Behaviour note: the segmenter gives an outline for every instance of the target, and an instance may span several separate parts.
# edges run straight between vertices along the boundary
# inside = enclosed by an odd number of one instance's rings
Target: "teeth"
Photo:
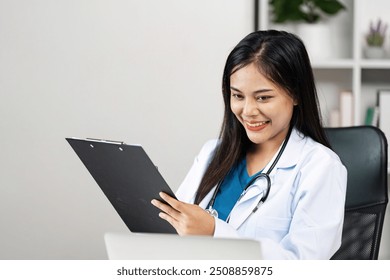
[[[262,121],[264,122],[254,123],[252,124],[247,122],[247,125],[251,127],[257,127],[265,124],[269,122],[267,121]]]

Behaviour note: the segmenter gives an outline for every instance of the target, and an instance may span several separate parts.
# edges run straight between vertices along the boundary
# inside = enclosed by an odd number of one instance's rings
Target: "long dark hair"
[[[230,106],[230,76],[236,71],[254,62],[262,74],[277,85],[285,89],[298,104],[294,106],[292,118],[290,124],[303,134],[326,146],[330,147],[321,123],[321,117],[313,73],[308,55],[304,45],[298,37],[288,32],[272,30],[266,31],[257,31],[248,35],[232,50],[227,59],[223,74],[222,88],[225,110],[220,136],[220,142],[207,169],[196,194],[195,203],[199,204],[206,195],[220,180],[226,176],[235,163],[243,157],[251,144],[247,136],[244,128],[232,112]]]

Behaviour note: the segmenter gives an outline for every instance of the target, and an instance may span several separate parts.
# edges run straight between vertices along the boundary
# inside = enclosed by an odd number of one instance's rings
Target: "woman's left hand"
[[[178,200],[162,192],[158,195],[166,202],[166,204],[153,198],[151,203],[162,211],[159,215],[160,217],[168,222],[175,228],[179,235],[213,235],[214,233],[215,223],[214,218],[203,209],[197,205],[193,204],[189,204]]]

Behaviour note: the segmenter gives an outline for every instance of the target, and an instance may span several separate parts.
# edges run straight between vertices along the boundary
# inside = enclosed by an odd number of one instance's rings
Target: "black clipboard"
[[[122,142],[93,139],[66,138],[66,139],[90,173],[103,192],[119,215],[131,232],[154,233],[176,233],[175,229],[167,222],[158,216],[160,210],[151,204],[152,199],[160,199],[158,193],[162,191],[174,197],[176,197],[142,147],[138,145],[128,145]]]

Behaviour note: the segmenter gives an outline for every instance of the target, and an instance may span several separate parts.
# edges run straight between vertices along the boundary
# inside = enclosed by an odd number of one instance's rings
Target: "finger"
[[[174,218],[175,219],[177,219],[180,213],[176,210],[170,206],[162,202],[155,199],[154,198],[151,202],[152,204],[168,215]]]
[[[182,233],[180,229],[180,223],[176,220],[174,219],[170,216],[165,213],[161,212],[160,214],[159,212],[159,217],[167,221],[176,231],[179,235],[182,235]]]
[[[180,212],[181,212],[182,208],[181,206],[184,204],[183,202],[179,201],[176,199],[163,192],[160,192],[159,194],[161,198],[173,208]]]
[[[176,229],[177,224],[178,224],[177,220],[176,220],[169,215],[163,212],[160,212],[159,215],[159,217],[165,220],[169,223]]]

